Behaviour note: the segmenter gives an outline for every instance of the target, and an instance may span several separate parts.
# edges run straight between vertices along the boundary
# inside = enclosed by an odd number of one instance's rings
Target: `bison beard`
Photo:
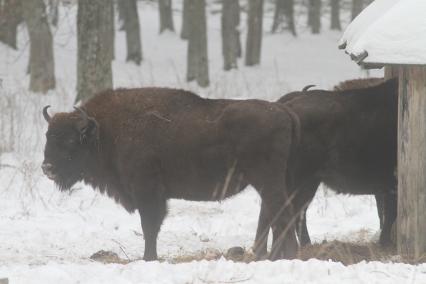
[[[297,192],[295,199],[295,206],[305,208],[299,216],[296,223],[300,224],[298,231],[299,240],[302,245],[311,243],[306,225],[306,208],[312,199],[317,189],[318,185],[322,182],[330,188],[340,193],[359,194],[373,194],[378,202],[379,216],[383,215],[383,225],[380,237],[380,243],[385,246],[391,243],[391,228],[396,218],[397,210],[397,181],[394,173],[396,168],[397,156],[397,109],[398,81],[393,79],[383,83],[383,79],[374,78],[346,81],[338,85],[335,91],[323,91],[319,90],[296,92],[285,95],[279,101],[293,110],[300,117],[301,139],[288,164]],[[264,251],[267,247],[262,247],[259,251]],[[383,213],[379,208],[383,206]]]
[[[293,258],[297,248],[293,212],[300,209],[294,207],[291,202],[294,192],[288,190],[286,183],[288,156],[295,143],[294,138],[298,131],[297,117],[281,104],[254,100],[241,101],[204,99],[186,91],[161,88],[143,88],[103,92],[87,102],[82,108],[70,113],[58,113],[51,118],[47,113],[47,107],[42,111],[49,124],[43,166],[44,173],[63,189],[69,189],[75,182],[82,180],[112,197],[130,212],[139,210],[145,241],[144,260],[157,260],[156,242],[160,228],[167,211],[166,203],[171,197],[197,201],[220,200],[240,192],[249,184],[253,185],[259,193],[265,210],[259,220],[259,228],[273,228],[273,243],[270,259]],[[256,242],[266,233],[258,228],[256,236]]]

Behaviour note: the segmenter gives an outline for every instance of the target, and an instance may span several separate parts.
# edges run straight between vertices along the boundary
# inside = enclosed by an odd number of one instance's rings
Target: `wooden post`
[[[384,69],[384,76],[385,80],[392,79],[390,78],[398,77],[399,73],[399,67],[394,65],[386,65]]]
[[[405,66],[400,68],[399,81],[398,134],[398,230],[397,242],[398,253],[404,256],[417,260],[426,255],[426,66]]]

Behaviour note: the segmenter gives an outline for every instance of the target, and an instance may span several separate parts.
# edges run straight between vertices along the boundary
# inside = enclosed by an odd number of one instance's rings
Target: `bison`
[[[396,218],[397,201],[396,192],[397,181],[395,175],[397,156],[397,104],[398,82],[394,79],[381,83],[381,79],[346,82],[334,91],[315,90],[290,93],[280,98],[279,102],[291,109],[300,119],[301,139],[295,150],[290,154],[288,166],[289,170],[288,176],[292,180],[289,191],[296,192],[294,202],[296,208],[304,208],[298,218],[300,225],[298,229],[298,237],[301,245],[309,244],[310,240],[306,225],[306,208],[314,196],[318,186],[322,182],[330,188],[340,193],[359,194],[374,194],[377,200],[382,200],[384,207],[384,222],[380,237],[380,243],[386,245],[390,243],[391,227]],[[255,254],[263,254],[266,250],[266,241],[267,233],[260,239],[256,240]],[[261,204],[260,220],[266,205]],[[360,88],[360,84],[365,86],[370,85],[366,88]],[[257,229],[265,231],[266,227]]]
[[[113,89],[96,95],[82,106],[69,113],[58,113],[51,117],[47,112],[48,106],[43,109],[43,114],[48,124],[42,169],[46,176],[53,180],[61,190],[69,190],[77,181],[83,181],[113,198],[129,212],[139,211],[145,242],[144,260],[157,260],[157,237],[167,212],[167,199],[174,198],[198,201],[211,201],[220,200],[241,192],[248,184],[253,185],[260,194],[264,208],[259,228],[273,227],[273,243],[270,259],[294,257],[297,249],[295,227],[291,221],[293,207],[289,206],[293,193],[287,189],[287,163],[289,154],[297,143],[298,119],[284,104],[267,102],[259,100],[245,100],[205,99],[187,91],[164,88]],[[258,229],[257,236],[262,234]]]

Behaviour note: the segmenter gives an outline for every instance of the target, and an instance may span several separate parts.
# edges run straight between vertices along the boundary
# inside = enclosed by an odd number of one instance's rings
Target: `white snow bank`
[[[366,51],[369,55],[362,60],[361,64],[426,64],[426,1],[422,0],[376,0],[370,5],[349,25],[340,41],[340,45],[346,43],[345,51],[352,56],[359,57]]]
[[[288,261],[284,260],[273,262],[265,261],[248,263],[236,263],[222,259],[217,261],[206,261],[178,264],[139,261],[127,265],[111,264],[106,265],[98,263],[78,264],[68,263],[62,264],[50,262],[46,265],[38,266],[18,265],[8,268],[0,266],[0,277],[5,276],[9,277],[10,283],[18,284],[55,283],[67,284],[76,283],[82,284],[113,283],[117,284],[138,283],[266,283],[395,283],[426,283],[426,264],[415,266],[403,264],[385,264],[378,262],[364,262],[346,267],[339,263],[319,261],[312,259],[308,261]]]

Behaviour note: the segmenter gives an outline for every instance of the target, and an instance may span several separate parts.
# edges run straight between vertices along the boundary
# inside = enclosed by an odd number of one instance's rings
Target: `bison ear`
[[[79,126],[80,138],[81,142],[82,142],[94,139],[97,137],[98,124],[94,118],[89,117],[85,122],[80,124]]]
[[[80,114],[81,119],[79,120],[77,124],[77,128],[80,133],[80,138],[81,142],[87,141],[89,140],[96,139],[97,135],[98,128],[98,124],[94,118],[88,116],[86,112],[80,108],[76,107],[75,108]]]

